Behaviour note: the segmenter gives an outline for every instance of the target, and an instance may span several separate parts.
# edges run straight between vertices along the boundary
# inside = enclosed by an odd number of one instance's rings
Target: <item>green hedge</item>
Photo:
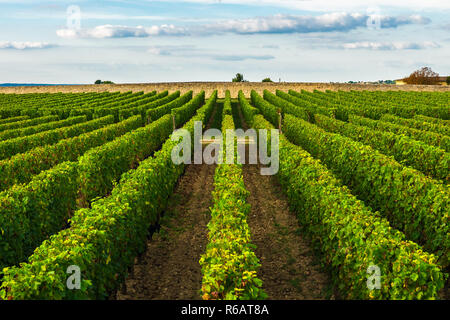
[[[169,137],[173,130],[172,119],[171,115],[167,115],[150,124],[128,133],[110,142],[90,150],[79,159],[80,198],[84,206],[95,197],[105,195],[110,191],[121,174],[137,166],[139,162],[143,160],[149,156],[161,146],[165,140]]]
[[[379,211],[391,222],[392,226],[404,232],[409,240],[417,242],[439,257],[441,265],[445,267],[449,266],[450,231],[448,223],[450,212],[450,198],[448,190],[445,186],[415,170],[408,167],[404,167],[394,160],[363,144],[337,134],[329,133],[318,127],[300,119],[287,115],[283,126],[284,132],[290,141],[300,146],[322,161],[347,185],[358,198],[362,199],[375,210]]]
[[[105,117],[70,126],[42,132],[28,136],[9,139],[4,141],[0,141],[0,160],[9,158],[16,154],[23,153],[34,148],[42,146],[55,144],[62,140],[74,137],[87,132],[93,131],[112,123],[110,117]]]
[[[142,253],[147,239],[149,227],[158,221],[158,217],[164,208],[179,177],[184,172],[184,165],[175,166],[171,158],[172,149],[177,145],[177,141],[168,140],[161,149],[153,157],[143,161],[137,169],[123,175],[121,181],[113,190],[110,196],[93,202],[91,209],[84,209],[77,211],[71,221],[71,227],[53,236],[37,248],[26,264],[4,270],[4,280],[0,290],[0,299],[105,299],[125,278],[128,268],[133,265],[137,254]],[[68,277],[67,268],[72,265],[81,267],[82,283],[80,290],[70,290],[65,286]],[[183,127],[193,134],[195,120],[206,123],[206,116],[211,114],[214,104],[207,104],[197,112],[197,115]]]
[[[231,95],[229,90],[226,90],[225,95],[224,106],[223,110],[222,115],[232,115],[232,108],[231,99]]]
[[[123,159],[128,156],[129,162],[137,161],[147,156],[164,142],[172,131],[172,119],[168,114],[165,120],[161,119],[144,128],[140,128],[98,148],[92,149],[83,156],[78,163],[64,163],[37,176],[27,185],[16,186],[0,194],[0,219],[3,231],[0,243],[4,243],[5,252],[0,252],[0,271],[3,267],[13,265],[26,259],[32,252],[46,237],[62,229],[74,209],[77,197],[85,195],[88,186],[93,189],[94,185],[92,181],[87,182],[86,177],[92,177],[97,183],[105,182],[109,183],[105,190],[90,190],[89,199],[106,194],[112,187],[111,181],[116,180],[122,173],[135,164],[126,163],[124,168],[118,170],[110,170],[115,164],[117,169],[119,159]],[[79,184],[80,179],[83,183]]]
[[[252,90],[251,93],[251,97],[252,105],[253,105],[258,108],[261,113],[266,117],[271,124],[278,128],[279,124],[279,119],[280,119],[277,108],[273,105],[266,101],[254,90]]]
[[[94,99],[93,101],[80,105],[78,105],[68,109],[69,113],[69,116],[73,116],[86,115],[88,118],[88,120],[108,115],[115,115],[115,122],[119,121],[118,117],[118,113],[121,109],[129,107],[131,105],[136,105],[139,103],[143,103],[146,101],[152,101],[152,99],[155,99],[156,91],[153,92],[143,95],[143,92],[140,92],[132,94],[131,92],[121,94],[117,97],[113,97],[104,101]]]
[[[15,265],[25,260],[46,237],[62,229],[75,208],[78,191],[77,183],[77,163],[65,162],[34,177],[29,184],[14,186],[8,190],[0,193],[0,270],[7,266]]]
[[[190,101],[184,105],[178,108],[172,109],[171,113],[175,118],[175,126],[177,127],[185,123],[192,117],[196,110],[200,108],[201,106],[205,104],[205,93],[206,92],[202,91],[197,95]],[[217,95],[217,91],[214,91],[212,95],[208,101],[208,103],[216,103]]]
[[[430,117],[422,115],[415,115],[414,118],[416,120],[432,123],[434,124],[438,124],[442,126],[449,126],[450,124],[450,120],[443,120],[438,118]]]
[[[8,123],[11,123],[21,121],[29,120],[29,117],[27,116],[17,116],[19,117],[15,117],[3,119],[0,118],[0,125]]]
[[[7,130],[15,129],[20,128],[24,128],[29,126],[33,126],[39,124],[55,121],[59,120],[58,116],[53,115],[51,116],[47,116],[33,119],[18,121],[10,123],[5,123],[0,125],[0,132]]]
[[[436,264],[434,256],[424,252],[417,244],[406,240],[402,233],[391,228],[387,220],[380,217],[378,213],[371,211],[331,174],[324,165],[302,149],[292,144],[281,135],[280,140],[280,169],[278,177],[288,197],[291,208],[297,215],[301,226],[317,248],[323,253],[322,260],[330,271],[335,286],[339,291],[341,296],[346,299],[436,299],[445,282],[442,272]],[[370,265],[379,266],[381,273],[381,289],[370,291],[367,286],[367,271]],[[254,120],[254,129],[270,129],[271,125],[259,114]]]
[[[115,123],[129,117],[120,117],[120,112],[133,106],[137,106],[154,101],[168,94],[156,95],[156,91],[153,92],[145,95],[134,97],[130,99],[120,100],[114,103],[108,104],[99,108],[98,107],[94,108],[93,117],[96,118],[101,117],[107,115],[114,115]]]
[[[370,146],[378,150],[385,155],[392,156],[401,164],[412,167],[431,177],[442,180],[445,183],[450,183],[450,154],[441,149],[412,139],[402,134],[396,134],[389,132],[384,132],[365,127],[352,124],[330,118],[323,115],[316,115],[316,124],[320,127],[330,132],[338,133]]]
[[[410,96],[411,100],[401,99],[401,93],[388,92],[379,94],[375,92],[370,92],[371,97],[367,96],[368,92],[354,91],[344,93],[341,91],[338,98],[333,97],[335,103],[339,105],[350,113],[370,118],[378,121],[384,114],[392,114],[404,118],[412,118],[416,115],[423,115],[445,119],[449,119],[450,115],[450,110],[448,107],[433,105],[428,102],[422,104],[418,101],[418,97],[411,92],[406,93]],[[315,92],[314,94],[305,91],[304,94],[317,98],[320,95]],[[326,98],[322,101],[328,101]]]
[[[141,114],[143,119],[145,118],[145,111],[149,108],[153,108],[167,103],[179,97],[180,95],[179,91],[176,92],[169,96],[167,91],[163,91],[150,99],[146,99],[143,103],[135,103],[131,106],[130,106],[125,109],[120,109],[119,114],[119,119],[121,121],[134,115]]]
[[[283,115],[287,114],[291,114],[303,119],[307,121],[314,121],[313,114],[306,109],[302,107],[293,104],[275,95],[267,90],[264,90],[264,96],[263,94],[264,99],[276,107],[281,109]]]
[[[83,115],[87,117],[88,120],[92,120],[94,117],[94,111],[97,109],[93,107],[91,108],[84,107],[86,108],[75,108],[70,110],[69,117],[83,116]]]
[[[450,152],[450,137],[443,135],[431,132],[427,132],[403,126],[394,124],[389,122],[380,121],[376,121],[362,117],[351,115],[350,114],[349,119],[350,122],[355,124],[367,126],[374,129],[391,132],[398,134],[404,134],[416,140],[422,141],[428,144],[439,147],[447,152]]]
[[[171,112],[172,109],[175,109],[180,107],[192,100],[193,95],[193,91],[188,92],[182,96],[170,102],[158,107],[149,109],[146,111],[146,115],[145,118],[147,122],[148,123],[149,123],[156,120],[165,115]]]
[[[7,160],[0,161],[0,190],[4,190],[15,184],[27,183],[31,180],[33,176],[56,165],[65,161],[74,161],[88,150],[92,148],[103,144],[129,131],[142,126],[142,120],[140,116],[136,116],[119,123],[110,125],[105,127],[76,137],[63,140],[54,145],[50,145],[33,149],[23,154],[18,154]],[[113,116],[108,116],[110,122],[113,123]]]
[[[254,247],[251,243],[250,231],[247,221],[247,217],[250,212],[250,206],[246,200],[249,194],[245,187],[242,172],[242,164],[219,164],[216,169],[214,179],[213,204],[211,211],[211,220],[208,225],[209,233],[209,242],[206,249],[200,260],[203,275],[202,286],[202,299],[207,300],[251,300],[267,298],[267,294],[261,289],[262,281],[255,275],[260,266],[259,260],[254,253]],[[228,114],[225,106],[223,113],[222,133],[235,128],[232,116]],[[226,158],[225,146],[227,142],[236,145],[236,141],[224,142],[221,152],[224,161]],[[236,162],[236,154],[234,156]]]
[[[239,102],[241,106],[242,113],[245,121],[250,127],[252,126],[252,122],[255,115],[259,114],[259,110],[251,105],[247,99],[246,98],[242,90],[240,90],[238,96]]]
[[[345,121],[349,118],[347,112],[343,109],[338,110],[338,108],[332,107],[327,107],[319,106],[314,103],[314,104],[301,99],[298,97],[284,92],[276,89],[276,95],[290,103],[307,110],[309,117],[313,122],[314,118],[314,115],[318,113],[323,114],[329,116],[333,118],[337,118]]]
[[[27,136],[54,129],[70,126],[88,121],[86,116],[77,116],[79,117],[74,117],[63,120],[42,124],[35,126],[30,127],[7,130],[0,133],[0,140],[5,140],[25,136]]]
[[[450,134],[450,127],[447,125],[441,125],[437,123],[430,123],[426,121],[420,121],[416,119],[409,119],[403,118],[388,114],[384,114],[380,120],[382,121],[389,122],[400,125],[420,130],[427,131],[449,136]]]

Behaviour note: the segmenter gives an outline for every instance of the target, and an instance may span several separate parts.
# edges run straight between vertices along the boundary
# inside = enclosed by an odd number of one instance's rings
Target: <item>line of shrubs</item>
[[[248,192],[245,187],[242,171],[242,165],[236,162],[236,155],[234,151],[235,164],[219,164],[216,169],[214,179],[213,204],[211,211],[211,219],[208,224],[209,234],[209,242],[206,249],[200,260],[203,275],[202,284],[202,299],[207,300],[248,300],[263,299],[267,297],[266,293],[262,290],[262,281],[257,278],[257,271],[261,265],[254,251],[254,246],[251,242],[250,230],[247,221],[247,217],[250,212],[250,206],[247,202]],[[225,96],[226,105],[223,110],[222,132],[235,128],[232,115],[228,114],[231,110],[231,100]],[[231,149],[225,147],[228,143],[236,148],[236,141],[226,141],[222,142],[219,158],[226,159],[226,150]]]
[[[294,116],[287,115],[283,124],[284,133],[291,142],[301,146],[315,157],[321,160],[346,185],[361,199],[374,210],[380,211],[393,227],[404,232],[408,239],[423,245],[425,250],[435,254],[439,259],[439,263],[446,268],[449,264],[450,231],[448,225],[450,210],[450,199],[448,189],[441,183],[411,168],[403,166],[390,157],[384,155],[368,146],[341,135],[327,132],[320,128]]]
[[[128,268],[133,265],[136,256],[143,252],[149,232],[149,227],[157,223],[160,214],[165,207],[178,179],[184,170],[184,165],[175,165],[172,159],[172,150],[179,142],[168,139],[161,149],[152,157],[142,161],[136,170],[131,170],[123,175],[119,183],[108,197],[96,200],[92,204],[91,208],[78,210],[72,218],[70,227],[52,236],[36,249],[27,262],[18,267],[7,268],[3,270],[3,282],[0,288],[0,299],[106,299],[111,292],[117,288],[126,276]],[[215,105],[215,99],[213,103],[206,103],[184,127],[193,135],[195,121],[206,123]],[[71,290],[67,288],[67,267],[77,265],[81,270],[82,281],[80,290]]]
[[[450,182],[450,154],[439,148],[425,144],[424,142],[414,140],[402,134],[396,134],[372,129],[368,127],[360,126],[330,118],[323,115],[316,115],[315,117],[317,126],[321,127],[327,131],[340,134],[370,146],[384,154],[389,156],[393,156],[395,160],[404,165],[412,167],[431,177],[442,180],[446,184]]]
[[[392,228],[387,220],[381,217],[378,212],[373,212],[354,196],[346,186],[342,186],[340,181],[322,164],[301,148],[293,145],[281,134],[280,141],[280,169],[278,177],[288,197],[291,208],[295,211],[302,227],[309,236],[314,246],[322,252],[322,259],[331,273],[334,285],[344,299],[435,299],[439,297],[439,291],[444,287],[445,279],[434,255],[424,252],[420,246],[413,242],[406,240],[404,234]],[[380,267],[380,290],[370,290],[368,286],[368,271],[371,266]],[[272,129],[271,124],[260,115],[256,115],[253,121],[255,129]]]

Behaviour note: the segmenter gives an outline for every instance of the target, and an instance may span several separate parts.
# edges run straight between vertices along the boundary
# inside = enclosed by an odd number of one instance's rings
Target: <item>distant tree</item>
[[[404,79],[403,79],[405,83],[409,84],[426,85],[435,85],[439,83],[439,74],[433,71],[432,70],[432,69],[428,67],[424,67],[419,70],[414,71],[410,76]]]
[[[110,81],[105,81],[97,80],[96,79],[95,84],[114,84],[114,82]]]
[[[270,78],[266,78],[261,81],[263,82],[273,82]]]
[[[446,80],[446,82],[449,86],[450,84],[450,76],[448,76]]]
[[[238,73],[237,73],[235,77],[235,78],[232,79],[232,82],[245,82],[244,80],[244,76],[242,74]]]

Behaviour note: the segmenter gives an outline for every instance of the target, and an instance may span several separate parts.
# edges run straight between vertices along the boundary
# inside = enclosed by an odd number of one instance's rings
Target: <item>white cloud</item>
[[[152,46],[148,48],[147,52],[152,55],[159,56],[189,57],[205,58],[214,60],[223,61],[233,61],[256,60],[271,60],[275,58],[274,56],[270,55],[263,55],[241,54],[225,54],[222,52],[219,53],[215,50],[201,49],[191,45],[164,45],[160,46]]]
[[[335,13],[325,14],[318,16],[307,16],[285,15],[280,14],[272,16],[247,19],[241,19],[229,20],[209,25],[206,29],[210,33],[219,32],[230,32],[240,34],[271,33],[301,33],[322,32],[347,31],[362,27],[367,27],[369,16],[365,14],[355,13],[343,13]],[[416,15],[403,17],[383,16],[379,16],[381,28],[395,28],[402,25],[415,24],[426,24],[431,21],[427,18]]]
[[[0,49],[15,49],[19,50],[34,49],[43,49],[53,47],[55,46],[46,42],[33,42],[5,41],[0,41]]]
[[[167,35],[184,35],[186,32],[184,28],[166,24],[164,25],[147,27],[139,26],[135,27],[116,25],[103,25],[90,29],[60,29],[56,31],[57,36],[68,39],[85,38],[93,38],[97,39],[110,38],[144,37]]]
[[[332,0],[158,0],[162,2],[174,3],[178,2],[215,4],[219,3],[226,4],[254,5],[261,6],[265,5],[270,6],[285,7],[290,9],[307,10],[320,12],[346,10],[365,9],[369,6],[376,7],[374,6],[386,7],[414,9],[418,11],[428,9],[437,9],[441,10],[446,9],[450,9],[450,2],[439,0],[398,0],[394,1],[390,0],[373,0],[369,1],[339,0],[340,1]]]
[[[191,45],[160,45],[158,46],[152,46],[146,51],[149,53],[153,55],[164,56],[169,56],[174,54],[178,55],[191,54],[199,51],[195,46]]]
[[[428,41],[420,43],[414,42],[359,42],[347,43],[343,45],[343,48],[348,49],[358,49],[381,50],[416,50],[432,48],[439,48],[440,46],[434,42]]]
[[[56,32],[59,37],[71,39],[80,38],[96,38],[94,39],[111,38],[144,37],[174,35],[178,36],[189,35],[206,35],[227,33],[244,34],[273,33],[273,34],[325,32],[339,31],[344,32],[363,27],[367,27],[368,15],[357,13],[333,13],[316,16],[278,15],[245,19],[226,20],[206,25],[194,25],[187,27],[183,27],[165,24],[146,27],[141,26],[101,25],[91,29],[61,29]],[[402,17],[380,16],[381,28],[395,28],[402,25],[415,24],[426,24],[430,22],[430,19],[417,15]]]
[[[270,60],[275,59],[275,57],[271,55],[265,55],[261,56],[257,55],[217,55],[211,57],[215,60],[222,61],[236,61],[255,60]]]

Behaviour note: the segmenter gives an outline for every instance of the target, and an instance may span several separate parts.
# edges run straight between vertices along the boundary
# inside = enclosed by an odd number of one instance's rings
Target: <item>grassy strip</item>
[[[84,209],[77,211],[71,221],[71,227],[56,234],[37,248],[27,263],[3,270],[4,280],[0,290],[0,299],[105,299],[124,279],[136,256],[143,251],[150,226],[156,223],[169,198],[178,179],[184,170],[184,165],[175,165],[172,160],[172,150],[180,142],[169,139],[154,156],[142,162],[138,168],[123,175],[121,181],[113,190],[109,197],[94,201],[91,209]],[[184,127],[193,135],[195,121],[201,121],[205,124],[212,112],[215,104],[207,102]],[[80,290],[69,290],[66,285],[68,277],[67,268],[72,265],[80,267],[82,278]]]

